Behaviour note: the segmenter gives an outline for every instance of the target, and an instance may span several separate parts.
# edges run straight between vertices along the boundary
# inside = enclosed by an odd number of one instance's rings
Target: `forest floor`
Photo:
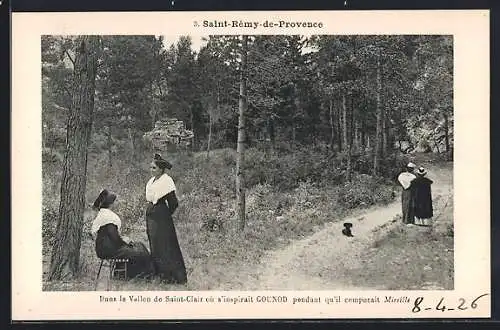
[[[285,247],[268,253],[255,268],[255,264],[234,276],[235,282],[228,283],[220,289],[247,290],[409,290],[416,289],[448,290],[453,289],[453,208],[452,172],[451,164],[437,166],[427,162],[423,165],[428,169],[428,177],[435,181],[432,187],[435,216],[432,226],[402,225],[401,220],[401,208],[400,199],[390,205],[359,211],[347,218],[325,224],[324,228],[304,239],[295,241]],[[349,238],[341,234],[344,222],[352,222],[354,237]]]
[[[304,237],[286,240],[259,255],[249,251],[247,258],[218,257],[216,263],[199,263],[188,254],[186,261],[189,279],[188,287],[164,284],[154,280],[135,279],[128,281],[112,280],[110,289],[123,291],[162,290],[352,290],[375,289],[397,290],[428,289],[453,289],[453,268],[454,264],[452,162],[436,161],[431,156],[419,155],[413,161],[428,168],[428,177],[434,181],[432,188],[435,216],[431,227],[407,226],[401,223],[401,206],[399,197],[392,203],[351,211],[346,217],[339,216],[316,226],[310,234],[304,232]],[[98,261],[94,254],[92,241],[84,240],[82,244],[82,258],[88,262],[87,269],[82,278],[69,282],[44,282],[44,291],[83,291],[94,290],[93,282],[97,269]],[[133,240],[147,243],[147,237],[142,223],[138,222],[131,225],[126,235]],[[341,234],[344,222],[352,222],[354,237],[349,238]],[[107,269],[103,269],[97,290],[105,290],[107,285]],[[44,254],[44,274],[48,272],[49,254]],[[178,234],[181,243],[187,239]],[[86,218],[93,216],[87,213]]]

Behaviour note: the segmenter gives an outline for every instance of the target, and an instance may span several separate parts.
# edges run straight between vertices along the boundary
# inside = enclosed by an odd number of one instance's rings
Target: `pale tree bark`
[[[377,85],[376,102],[376,125],[375,148],[374,157],[373,174],[378,176],[380,163],[381,154],[383,146],[382,134],[383,128],[383,109],[381,103],[382,84],[381,83],[381,71],[380,54],[378,54],[377,58],[376,81]]]
[[[388,143],[388,132],[387,120],[386,115],[387,115],[386,111],[382,111],[382,142],[381,155],[382,159],[387,153]]]
[[[346,97],[344,93],[342,96],[343,125],[343,132],[344,142],[343,142],[346,154],[346,159],[347,163],[346,170],[346,180],[351,182],[352,171],[351,156],[352,146],[352,142],[350,136],[350,132],[351,130],[349,126],[350,119],[350,115],[348,113],[348,108],[346,102]]]
[[[87,163],[87,150],[89,145],[93,118],[96,70],[100,43],[98,36],[83,36],[78,39],[75,62],[74,75],[74,83],[71,110],[67,127],[67,143],[62,178],[58,221],[52,253],[49,280],[61,280],[76,277],[79,271],[79,261],[85,202]]]
[[[339,107],[337,107],[337,111],[336,112],[337,116],[336,117],[337,137],[338,150],[339,152],[343,151],[344,146],[343,142],[342,133],[342,109]]]
[[[449,120],[448,115],[446,112],[446,108],[444,111],[444,125],[445,143],[446,153],[450,152],[450,148],[449,133]]]
[[[244,230],[246,222],[245,197],[245,185],[243,169],[245,148],[246,129],[245,126],[245,112],[247,105],[247,84],[246,84],[247,48],[248,38],[245,34],[242,38],[241,62],[240,79],[239,110],[238,132],[237,145],[236,183],[236,191],[238,208],[239,230]]]
[[[107,140],[108,158],[108,168],[111,168],[113,163],[112,160],[112,145],[113,147],[112,140],[112,129],[111,124],[107,126]]]
[[[211,142],[212,134],[212,106],[210,105],[208,110],[209,120],[209,131],[208,136],[207,147],[206,158],[209,159],[210,155]]]
[[[208,159],[210,155],[211,145],[212,136],[213,116],[213,110],[211,104],[209,107],[209,130],[207,146],[207,156],[206,154],[207,159]],[[216,103],[217,112],[220,113],[219,104],[220,106],[220,93],[219,86],[217,86],[217,90]]]
[[[330,143],[330,147],[332,151],[334,148],[335,132],[334,125],[333,106],[333,99],[334,98],[330,97],[329,104],[329,115],[331,132]]]
[[[127,131],[129,142],[130,149],[131,151],[133,156],[135,157],[135,148],[134,137],[131,126],[130,128],[129,126],[127,129]]]

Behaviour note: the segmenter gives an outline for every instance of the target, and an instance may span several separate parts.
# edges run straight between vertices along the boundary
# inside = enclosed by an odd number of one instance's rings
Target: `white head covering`
[[[416,168],[416,165],[414,163],[410,162],[407,164],[408,169],[409,168]]]

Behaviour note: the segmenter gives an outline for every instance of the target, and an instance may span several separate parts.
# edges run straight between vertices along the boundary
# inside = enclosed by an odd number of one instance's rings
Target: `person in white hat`
[[[406,165],[406,170],[401,173],[398,177],[398,181],[402,188],[402,219],[403,223],[409,225],[414,224],[415,220],[414,211],[414,204],[415,206],[414,197],[414,190],[412,184],[416,177],[413,173],[416,166],[414,163],[411,162]]]
[[[433,216],[433,209],[431,187],[433,181],[426,177],[427,172],[424,167],[420,167],[416,172],[416,178],[413,182],[415,197],[415,209],[416,225],[430,225],[430,222]]]

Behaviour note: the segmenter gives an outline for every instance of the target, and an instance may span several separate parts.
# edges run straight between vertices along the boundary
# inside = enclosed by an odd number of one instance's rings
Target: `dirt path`
[[[340,289],[344,290],[383,289],[372,287],[346,287],[345,283],[335,283],[328,274],[331,268],[324,266],[335,264],[335,269],[347,268],[360,261],[359,256],[367,249],[372,248],[375,241],[389,232],[392,228],[401,225],[398,216],[401,212],[401,205],[399,200],[386,206],[372,208],[359,212],[355,215],[336,222],[326,224],[324,228],[307,238],[293,242],[283,249],[272,251],[263,258],[257,267],[247,269],[246,275],[241,274],[244,278],[239,278],[237,283],[228,283],[227,286],[234,290],[331,290]],[[434,226],[439,225],[439,214],[441,210],[452,195],[452,173],[451,168],[436,167],[429,164],[424,164],[428,169],[428,177],[434,181],[433,188],[433,193],[436,222]],[[353,231],[354,237],[348,238],[341,234],[344,222],[353,222]],[[418,231],[425,227],[412,226]]]

